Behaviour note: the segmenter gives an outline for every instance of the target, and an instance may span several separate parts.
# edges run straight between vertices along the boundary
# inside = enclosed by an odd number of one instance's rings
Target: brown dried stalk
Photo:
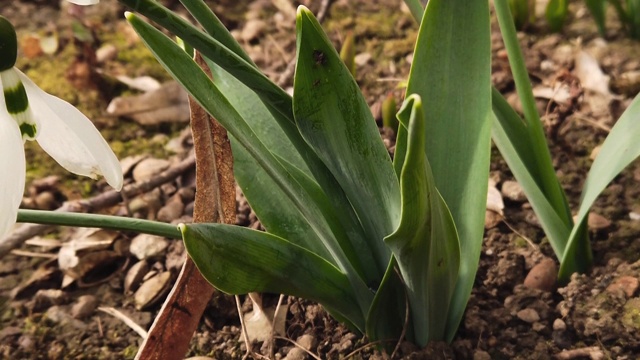
[[[190,97],[191,122],[196,160],[196,194],[194,206],[194,222],[220,222],[230,224],[235,223],[235,184],[232,166],[233,162],[230,145],[226,130]],[[161,359],[165,360],[182,359],[187,351],[190,341],[208,302],[213,294],[214,289],[202,276],[191,259],[187,258],[177,281],[153,323],[136,357],[141,360]],[[211,73],[200,55],[196,54],[195,60],[211,77]]]

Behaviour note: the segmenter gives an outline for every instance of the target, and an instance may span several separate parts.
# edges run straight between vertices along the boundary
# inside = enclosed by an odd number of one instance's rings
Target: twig
[[[283,299],[284,299],[284,295],[280,294],[275,310],[273,316],[273,321],[271,329],[270,337],[269,341],[268,350],[269,356],[274,359],[274,344],[275,328],[277,321],[277,320]]]
[[[398,340],[394,339],[388,339],[386,340],[381,340],[370,342],[356,349],[344,357],[345,360],[349,359],[354,356],[358,353],[361,352],[366,349],[375,345],[382,344],[382,343],[395,342]]]
[[[599,359],[604,356],[602,351],[599,347],[595,346],[593,347],[587,347],[575,349],[568,350],[564,350],[561,352],[555,355],[556,359],[564,360],[568,360],[570,359],[588,357],[592,359]]]
[[[134,197],[140,194],[145,193],[165,183],[172,181],[185,172],[194,167],[195,163],[195,158],[191,156],[175,165],[148,181],[128,185],[123,188],[122,194],[114,190],[108,191],[91,198],[74,201],[66,202],[59,208],[54,211],[61,212],[82,212],[87,213],[118,204],[122,199],[123,194],[127,197]],[[53,227],[51,225],[33,224],[25,224],[0,241],[0,259],[14,249],[18,247],[26,240],[42,233]]]
[[[240,303],[240,299],[238,295],[235,295],[235,300],[239,318],[241,326],[241,333],[246,346],[246,352],[242,359],[246,359],[250,356],[256,358],[254,357],[263,358],[269,360],[268,358],[260,354],[255,353],[252,349],[252,344],[250,341],[244,319]],[[255,301],[254,304],[255,306]]]
[[[98,307],[97,310],[101,311],[113,316],[118,319],[122,321],[133,330],[143,338],[147,337],[147,331],[142,328],[141,326],[136,323],[130,318],[118,310],[112,307]]]
[[[56,254],[42,253],[15,249],[10,252],[14,255],[21,256],[39,258],[53,259],[58,257],[58,255]]]

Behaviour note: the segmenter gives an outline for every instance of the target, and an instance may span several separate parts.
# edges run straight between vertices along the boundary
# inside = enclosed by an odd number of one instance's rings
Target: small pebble
[[[519,319],[528,323],[534,323],[540,320],[540,317],[536,310],[535,310],[531,308],[525,308],[527,309],[520,310],[516,315]]]
[[[565,331],[566,329],[566,324],[562,319],[558,318],[554,320],[553,325],[553,330],[558,331]]]
[[[510,180],[506,180],[502,185],[501,192],[504,197],[512,201],[517,202],[522,202],[526,201],[526,196],[522,188],[518,182]]]
[[[77,301],[72,305],[70,313],[73,318],[80,319],[85,318],[89,316],[94,312],[98,305],[98,300],[95,296],[91,295],[84,295],[79,297]]]
[[[474,352],[473,359],[474,360],[491,360],[491,357],[489,353],[485,351],[481,350],[477,350]]]
[[[531,269],[524,280],[524,285],[529,288],[536,289],[549,292],[553,291],[556,285],[556,281],[558,270],[554,260],[549,258],[545,258]]]

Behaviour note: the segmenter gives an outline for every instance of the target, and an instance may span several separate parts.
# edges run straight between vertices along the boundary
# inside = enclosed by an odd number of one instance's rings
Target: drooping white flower
[[[70,104],[43,91],[24,74],[14,67],[17,56],[17,40],[14,28],[8,20],[0,15],[0,90],[0,157],[0,236],[5,235],[15,222],[24,189],[26,169],[24,147],[25,140],[37,140],[42,148],[68,171],[93,178],[103,175],[108,183],[117,190],[121,190],[123,183],[123,176],[120,164],[110,147],[89,119]]]
[[[93,5],[99,3],[99,0],[66,0],[69,2],[79,5]]]

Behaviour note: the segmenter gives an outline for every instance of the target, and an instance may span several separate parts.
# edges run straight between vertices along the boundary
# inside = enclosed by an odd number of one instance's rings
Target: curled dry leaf
[[[155,276],[145,281],[135,293],[134,296],[135,306],[137,310],[142,310],[154,305],[164,298],[172,287],[172,275],[170,271],[166,271]]]
[[[141,260],[132,266],[128,271],[125,277],[124,282],[124,288],[125,294],[129,294],[133,292],[138,289],[145,276],[149,270],[149,263],[145,260]]]

